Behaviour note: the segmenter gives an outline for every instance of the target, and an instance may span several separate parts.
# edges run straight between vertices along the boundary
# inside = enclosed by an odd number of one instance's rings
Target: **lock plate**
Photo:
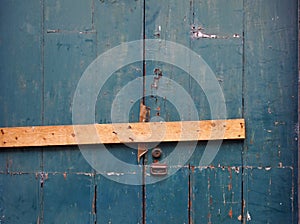
[[[150,171],[151,175],[156,176],[163,176],[167,175],[168,171],[168,167],[167,164],[153,163],[152,163],[150,167]]]

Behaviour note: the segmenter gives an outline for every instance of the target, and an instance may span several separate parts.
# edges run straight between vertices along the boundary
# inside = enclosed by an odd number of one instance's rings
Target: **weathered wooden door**
[[[112,73],[99,92],[95,107],[95,122],[102,123],[139,121],[141,98],[150,110],[150,121],[173,121],[194,119],[193,108],[197,111],[199,120],[212,119],[212,110],[220,101],[210,102],[207,91],[209,84],[200,87],[197,82],[189,73],[193,68],[194,53],[187,54],[187,71],[174,64],[159,61],[159,54],[170,47],[168,40],[185,47],[200,56],[206,64],[198,70],[211,69],[224,96],[226,109],[219,118],[245,118],[247,135],[244,141],[223,141],[221,147],[216,144],[217,155],[209,164],[202,163],[206,148],[211,142],[198,142],[193,153],[187,161],[168,164],[168,178],[152,175],[149,170],[153,161],[151,151],[154,146],[148,145],[149,151],[140,163],[144,176],[137,176],[135,172],[94,169],[82,154],[78,147],[52,147],[0,148],[0,223],[241,223],[297,223],[297,131],[297,73],[298,47],[297,27],[298,5],[297,0],[248,0],[193,0],[189,1],[175,0],[156,1],[152,0],[52,0],[34,1],[2,0],[0,4],[0,127],[72,124],[73,100],[79,82],[87,67],[99,56],[122,43],[141,40],[141,60],[126,65]],[[116,145],[106,145],[115,158],[132,165],[137,165],[137,146]],[[162,154],[161,161],[180,149],[179,157],[191,148],[190,143],[159,143]],[[130,95],[120,95],[120,91],[138,77],[146,82],[133,92],[140,97],[131,101],[114,101],[117,96],[121,99],[130,99]],[[155,52],[146,44],[145,39],[153,39],[161,48]],[[122,114],[124,107],[130,107],[129,113],[125,118]],[[157,60],[146,61],[149,54],[155,55]],[[191,98],[192,106],[185,96],[178,93],[187,93]],[[123,48],[120,54],[131,50]],[[180,110],[190,106],[190,110]],[[114,57],[110,60],[114,66]],[[112,118],[112,114],[119,116]]]

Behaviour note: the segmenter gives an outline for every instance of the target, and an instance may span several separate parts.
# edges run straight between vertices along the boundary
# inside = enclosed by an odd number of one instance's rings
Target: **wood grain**
[[[231,120],[217,120],[195,121],[173,122],[158,122],[136,123],[101,124],[79,125],[57,126],[44,126],[22,127],[18,127],[0,128],[0,147],[18,147],[41,146],[73,145],[88,144],[95,144],[130,143],[153,142],[191,141],[200,140],[240,139],[245,139],[245,124],[244,119],[233,119]]]

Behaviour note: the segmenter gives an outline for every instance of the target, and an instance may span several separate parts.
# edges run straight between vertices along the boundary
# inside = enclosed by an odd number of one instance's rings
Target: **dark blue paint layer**
[[[92,212],[93,210],[93,199],[94,195],[93,178],[91,173],[73,174],[53,173],[55,174],[46,174],[43,185],[43,209],[43,219],[44,223],[90,223],[93,218]]]
[[[267,166],[278,166],[280,161],[285,165],[293,165],[296,158],[295,155],[297,148],[297,82],[298,78],[297,57],[297,1],[289,1],[290,4],[280,1],[247,1],[245,7],[245,116],[247,124],[247,150],[246,159],[248,165]]]
[[[191,217],[192,223],[237,223],[238,218],[241,214],[241,187],[242,173],[240,167],[228,167],[211,168],[192,168],[191,173]]]
[[[142,203],[141,187],[121,184],[112,180],[108,179],[101,175],[97,175],[95,180],[97,188],[97,223],[142,223],[142,210],[141,201]],[[116,176],[116,181],[118,178],[118,174],[111,174]]]
[[[44,25],[46,30],[59,30],[68,32],[89,31],[93,30],[93,0],[66,0],[62,1],[56,0],[45,0],[44,3],[45,6],[44,11]]]
[[[297,169],[297,97],[298,63],[297,12],[298,6],[296,1],[245,1],[245,23],[245,60],[244,99],[245,105],[244,109],[247,127],[247,137],[245,141],[244,165],[251,168],[244,170],[244,185],[245,211],[250,212],[253,223],[297,223],[297,213],[295,196],[296,188],[296,173],[292,172]]]
[[[24,2],[6,0],[1,1],[0,14],[0,31],[1,35],[0,48],[0,56],[1,60],[0,71],[0,100],[1,104],[0,117],[0,126],[15,126],[38,125],[42,124],[42,73],[42,65],[41,54],[42,48],[41,44],[42,38],[42,20],[41,5],[39,1],[32,1]]]
[[[245,141],[224,141],[210,167],[197,167],[207,142],[199,142],[192,157],[182,169],[168,179],[146,187],[146,198],[142,198],[142,187],[123,185],[107,179],[95,172],[85,160],[77,147],[53,147],[45,149],[36,148],[3,150],[0,155],[0,222],[7,223],[136,223],[142,223],[144,209],[147,223],[236,223],[242,217],[252,223],[296,223],[297,209],[296,191],[297,129],[297,83],[298,79],[297,56],[297,1],[265,0],[246,1],[232,0],[224,2],[213,0],[197,1],[146,1],[145,37],[161,39],[163,47],[164,40],[174,41],[189,47],[203,57],[214,72],[224,93],[228,118],[244,117],[246,121],[247,136]],[[0,10],[0,126],[21,126],[51,124],[72,124],[72,102],[77,83],[85,69],[98,55],[123,42],[143,39],[143,1],[69,0],[24,1],[2,0]],[[120,90],[130,81],[143,75],[142,62],[137,62],[115,72],[102,89],[96,103],[96,121],[100,123],[110,123],[112,102]],[[153,61],[146,63],[146,76],[152,76],[156,68],[161,69],[165,77],[174,79],[190,94],[198,110],[200,119],[211,119],[209,104],[203,91],[188,74],[172,66]],[[181,119],[175,106],[162,97],[146,97],[146,103],[151,109],[151,117],[168,121]],[[132,164],[136,164],[136,151],[122,145],[107,146],[112,153],[119,159]],[[205,33],[229,37],[218,39],[190,39],[191,24],[203,26]],[[132,102],[129,121],[139,121],[139,102]],[[177,143],[159,144],[164,153],[163,159],[172,152]],[[151,92],[151,83],[146,83],[146,90]],[[153,160],[148,155],[148,166]],[[121,104],[119,113],[126,105]],[[177,91],[169,86],[171,93]],[[232,38],[235,33],[241,38]],[[143,199],[146,205],[143,209]]]
[[[13,175],[0,174],[0,223],[10,224],[11,223],[39,223],[39,220],[41,220],[41,211],[40,200],[41,192],[39,178],[33,173],[29,174],[21,173],[19,174],[17,173]]]
[[[189,217],[189,212],[188,214],[189,206],[189,171],[188,166],[180,169],[177,173],[162,181],[146,186],[146,223],[188,223]],[[173,167],[168,167],[168,172],[172,172],[172,169],[177,169]],[[161,179],[158,176],[157,179]]]
[[[0,56],[1,60],[0,67],[0,126],[17,126],[42,125],[42,94],[43,83],[42,74],[42,61],[41,57],[42,47],[42,18],[41,3],[38,1],[29,1],[25,2],[15,1],[1,1],[0,14]],[[35,149],[28,148],[26,149],[12,149],[9,154],[6,149],[0,153],[0,170],[4,172],[35,172],[40,170],[41,162],[41,148]]]
[[[248,202],[246,212],[248,212],[251,218],[253,223],[297,223],[294,212],[296,212],[295,203],[296,197],[295,199],[294,191],[297,186],[293,180],[294,170],[290,167],[283,168],[265,168],[261,169],[253,168],[246,169],[247,173],[246,177],[248,181],[248,191],[244,199]]]

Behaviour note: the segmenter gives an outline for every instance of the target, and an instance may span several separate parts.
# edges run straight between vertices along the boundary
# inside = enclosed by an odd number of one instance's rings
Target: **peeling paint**
[[[151,89],[158,89],[158,86],[160,78],[163,76],[162,72],[159,68],[155,68],[153,74],[154,72],[153,76],[154,74],[153,83],[151,85]]]
[[[160,25],[156,28],[158,29],[154,32],[154,36],[157,38],[160,38],[161,36],[161,27]]]
[[[36,174],[36,178],[38,178],[39,176],[40,180],[40,187],[43,188],[45,180],[49,179],[48,178],[48,173],[42,172],[38,172],[40,173]]]
[[[251,216],[249,212],[250,211],[247,211],[246,218],[247,221],[251,221]]]
[[[204,33],[204,28],[201,26],[191,25],[191,29],[190,31],[192,40],[193,39],[199,39],[203,38],[212,39],[227,39],[231,38],[238,39],[242,37],[239,34],[235,33],[233,35],[229,35],[223,36],[215,34],[210,34]]]
[[[122,176],[125,174],[123,173],[111,172],[107,172],[109,173],[105,173],[109,176]]]

